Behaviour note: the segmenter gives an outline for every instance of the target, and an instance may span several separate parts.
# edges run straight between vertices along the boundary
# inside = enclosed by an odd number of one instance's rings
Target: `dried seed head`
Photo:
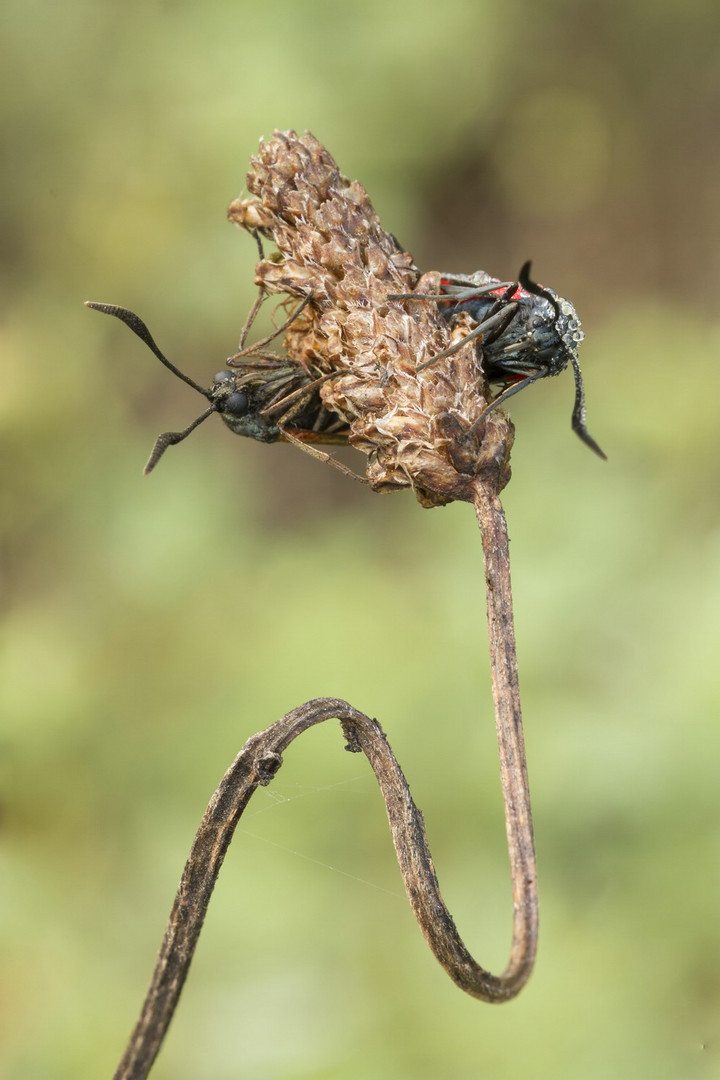
[[[290,327],[283,344],[291,359],[327,373],[338,372],[320,391],[325,405],[351,423],[350,443],[368,455],[367,475],[375,491],[412,487],[423,506],[442,505],[453,500],[472,501],[475,486],[480,478],[498,491],[508,482],[513,426],[502,413],[491,413],[477,431],[470,430],[486,406],[486,388],[474,344],[419,372],[418,367],[467,333],[460,319],[450,331],[433,304],[388,300],[388,294],[438,292],[439,274],[420,275],[409,254],[382,227],[364,188],[342,176],[331,156],[313,136],[288,131],[262,143],[247,180],[251,198],[233,202],[227,214],[232,222],[272,239],[279,253],[258,263],[255,279],[269,292],[313,299]]]

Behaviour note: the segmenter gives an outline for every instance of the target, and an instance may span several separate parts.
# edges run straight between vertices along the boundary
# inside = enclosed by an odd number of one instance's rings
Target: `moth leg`
[[[511,385],[489,403],[478,418],[467,431],[467,435],[472,434],[484,421],[489,413],[507,401],[507,399],[516,394],[539,379],[547,376],[544,372],[537,372]]]
[[[245,343],[249,332],[261,307],[266,295],[264,287],[260,285],[258,294],[249,312],[241,331],[238,346],[239,354],[245,349]],[[264,260],[264,251],[260,237],[257,230],[253,230],[251,234],[254,238],[256,242],[260,261]]]
[[[287,422],[299,413],[307,400],[317,388],[330,379],[337,376],[339,372],[330,372],[302,386],[283,397],[273,402],[258,414],[263,417],[267,416],[279,410],[284,410],[279,419]]]
[[[282,440],[286,441],[313,457],[337,469],[346,476],[361,483],[366,484],[369,482],[366,477],[361,476],[350,468],[327,453],[316,448],[291,433],[282,426],[278,425]]]
[[[493,315],[485,319],[469,334],[449,347],[418,366],[416,371],[422,371],[438,361],[454,354],[461,348],[481,335],[486,337],[492,333],[492,339],[499,336],[507,328],[517,312],[519,305],[515,302],[510,302],[504,308]]]
[[[260,286],[257,296],[253,304],[242,328],[238,344],[238,355],[242,355],[245,350],[245,343],[250,330],[254,322],[265,299],[265,293],[264,288]]]
[[[259,351],[287,330],[292,323],[312,300],[312,293],[303,298],[301,302],[282,325],[264,338],[250,346],[241,348],[235,355],[227,360],[230,366],[237,363],[242,356],[262,355]],[[241,336],[241,347],[265,297],[264,291],[261,286],[261,291],[252,308]]]
[[[492,282],[488,284],[474,286],[469,284],[461,279],[449,277],[444,279],[450,282],[456,290],[452,293],[424,294],[414,293],[392,294],[387,295],[387,300],[436,301],[442,301],[453,304],[461,303],[479,296],[491,293],[501,289],[507,289],[512,287],[513,293],[517,287],[518,282]]]

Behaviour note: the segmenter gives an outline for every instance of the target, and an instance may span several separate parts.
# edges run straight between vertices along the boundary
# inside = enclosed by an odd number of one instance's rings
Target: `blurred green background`
[[[225,865],[179,1011],[153,1076],[160,1080],[249,1077],[397,1080],[687,1078],[720,1076],[719,512],[718,357],[720,13],[716,0],[363,2],[281,4],[8,0],[3,8],[2,341],[2,649],[0,660],[2,799],[0,1074],[3,1079],[110,1077],[138,1011],[190,841],[211,792],[246,737],[313,695],[339,695],[381,720],[425,814],[441,885],[461,932],[481,963],[499,971],[508,957],[511,906],[488,673],[480,541],[469,505],[424,512],[410,494],[379,497],[288,447],[251,444],[210,421],[144,481],[140,472],[157,432],[186,425],[202,404],[117,323],[82,308],[84,298],[125,304],[143,315],[167,355],[204,385],[232,352],[253,292],[254,243],[225,222],[225,206],[243,190],[249,156],[274,127],[310,129],[369,191],[382,219],[424,267],[511,277],[525,259],[581,312],[589,429],[610,456],[603,465],[571,434],[572,377],[544,382],[514,400],[514,478],[504,497],[510,526],[520,663],[540,868],[541,944],[535,975],[515,1003],[494,1008],[462,996],[429,955],[405,902],[375,782],[364,760],[346,754],[336,724],[314,730],[293,746],[274,785],[254,798]]]

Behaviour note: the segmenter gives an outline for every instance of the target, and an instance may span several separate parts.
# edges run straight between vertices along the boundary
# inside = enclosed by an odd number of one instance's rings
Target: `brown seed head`
[[[322,372],[338,372],[320,391],[325,405],[350,422],[350,443],[368,455],[367,475],[375,491],[389,491],[412,486],[423,506],[437,506],[455,500],[473,501],[474,486],[480,479],[500,492],[510,478],[509,456],[514,434],[512,424],[501,412],[494,412],[471,434],[470,429],[485,408],[487,390],[474,343],[420,372],[416,368],[469,332],[460,319],[451,332],[433,302],[388,300],[388,294],[438,292],[440,274],[420,275],[410,256],[382,226],[363,186],[343,178],[331,156],[312,135],[287,131],[261,143],[247,180],[251,198],[234,200],[227,213],[232,222],[271,238],[279,252],[257,264],[256,280],[268,292],[313,299],[289,328],[284,344],[289,357]]]

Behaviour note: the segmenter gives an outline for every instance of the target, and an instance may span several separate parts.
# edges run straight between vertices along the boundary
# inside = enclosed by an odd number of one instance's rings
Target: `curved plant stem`
[[[513,938],[510,959],[502,979],[511,997],[518,993],[529,977],[535,960],[538,934],[538,905],[535,849],[521,710],[514,626],[507,527],[503,508],[498,493],[489,486],[478,482],[475,492],[475,507],[482,538],[485,569],[491,671],[507,836],[513,893]]]
[[[381,789],[399,864],[411,906],[431,950],[456,984],[468,994],[488,1002],[506,1002],[519,992],[532,971],[537,939],[537,904],[533,837],[521,721],[511,601],[507,536],[503,511],[498,496],[479,484],[475,504],[483,540],[486,572],[491,662],[513,892],[513,939],[509,964],[501,976],[492,975],[475,961],[461,939],[441,895],[426,839],[422,815],[414,804],[407,782],[378,723],[340,699],[318,698],[296,708],[267,729],[250,738],[221,781],[205,813],[185,867],[141,1014],[115,1075],[115,1080],[145,1080],[160,1047],[180,996],[216,880],[236,826],[256,787],[268,785],[281,765],[283,752],[305,729],[334,717],[340,720],[349,750],[366,754]]]

